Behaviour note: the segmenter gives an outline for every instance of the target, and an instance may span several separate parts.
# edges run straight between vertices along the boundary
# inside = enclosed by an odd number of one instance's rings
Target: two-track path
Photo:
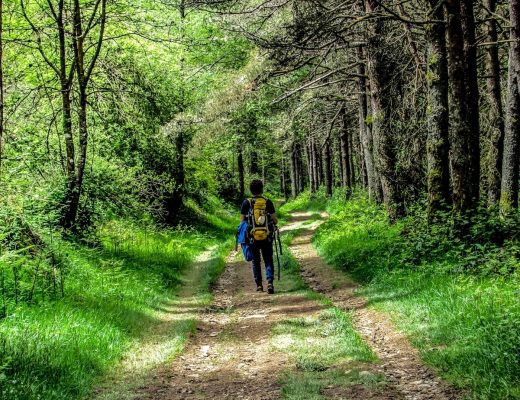
[[[271,297],[265,293],[256,293],[249,265],[232,253],[228,258],[226,269],[214,288],[214,301],[212,306],[199,313],[197,329],[189,341],[182,355],[155,371],[138,390],[134,398],[159,400],[164,399],[245,399],[258,400],[281,399],[282,395],[279,379],[282,373],[295,368],[294,362],[286,353],[273,349],[270,338],[272,327],[283,319],[316,316],[325,306],[299,292],[280,292]],[[385,376],[386,385],[382,388],[351,387],[343,393],[334,390],[322,393],[325,398],[338,399],[458,399],[457,393],[421,363],[418,353],[409,343],[405,336],[397,332],[386,315],[366,307],[366,300],[355,295],[356,285],[342,273],[331,268],[319,257],[311,243],[311,238],[321,221],[306,223],[312,216],[307,213],[294,213],[292,221],[283,229],[288,230],[300,229],[289,249],[302,265],[302,275],[310,287],[330,298],[335,305],[352,313],[355,326],[380,359],[371,367],[375,372]]]

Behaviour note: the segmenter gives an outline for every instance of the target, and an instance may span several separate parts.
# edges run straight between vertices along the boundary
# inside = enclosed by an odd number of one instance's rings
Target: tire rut
[[[449,400],[462,398],[462,394],[437,376],[433,370],[422,363],[419,353],[410,343],[406,336],[395,328],[388,315],[367,307],[367,300],[355,293],[360,286],[350,279],[343,273],[326,264],[319,256],[311,241],[316,230],[323,221],[318,221],[305,228],[303,232],[294,239],[290,247],[292,253],[301,265],[301,275],[311,288],[331,299],[335,306],[352,313],[354,326],[379,357],[379,362],[376,367],[379,373],[385,376],[386,380],[399,391],[401,397],[408,400]],[[293,218],[300,221],[311,215],[307,213],[293,213]]]

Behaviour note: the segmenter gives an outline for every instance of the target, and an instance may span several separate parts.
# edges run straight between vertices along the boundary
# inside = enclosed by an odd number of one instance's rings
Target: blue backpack
[[[248,224],[246,221],[242,221],[238,227],[238,231],[236,236],[237,240],[237,244],[240,244],[244,255],[244,257],[247,262],[251,262],[253,259],[253,254],[250,241],[248,237]]]

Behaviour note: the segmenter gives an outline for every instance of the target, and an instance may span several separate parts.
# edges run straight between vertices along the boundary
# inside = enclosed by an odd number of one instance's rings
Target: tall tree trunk
[[[317,176],[316,175],[317,186],[317,190],[324,182],[324,168],[323,164],[322,153],[320,150],[319,143],[317,144],[315,140],[314,144],[314,148],[316,164],[316,170]]]
[[[58,12],[56,22],[58,30],[59,50],[59,73],[61,90],[62,112],[62,126],[65,144],[66,154],[66,163],[67,181],[63,205],[63,213],[60,220],[60,224],[64,229],[69,229],[74,225],[77,213],[77,208],[79,195],[76,191],[76,166],[75,161],[76,157],[72,123],[72,109],[71,92],[75,69],[72,67],[68,70],[67,63],[68,56],[67,49],[68,45],[66,41],[64,19],[65,10],[64,0],[60,0],[58,4]]]
[[[84,44],[85,38],[80,0],[74,0],[73,19],[73,37],[72,41],[74,52],[74,61],[79,91],[79,110],[78,114],[79,136],[79,151],[74,173],[72,173],[74,166],[69,164],[74,162],[73,156],[68,159],[69,183],[65,202],[66,206],[65,215],[62,221],[62,226],[68,230],[75,226],[80,203],[80,198],[82,189],[87,158],[88,136],[87,105],[88,107],[87,90],[90,79],[100,53],[104,38],[106,19],[106,0],[97,0],[93,11],[92,20],[99,9],[100,14],[98,22],[100,27],[99,35],[95,44],[93,54],[88,63],[85,59],[86,52]],[[74,153],[74,143],[72,137],[72,126],[70,111],[70,90],[72,82],[72,75],[68,78],[64,70],[62,80],[62,86],[68,86],[68,94],[62,93],[64,106],[67,121],[63,124],[66,133],[70,128],[70,137],[66,134],[67,157],[69,158],[69,153]],[[65,44],[65,29],[63,25],[63,12],[61,22],[62,29],[60,43]],[[66,62],[65,50],[61,49],[59,54],[63,54],[62,69]]]
[[[296,198],[299,192],[298,183],[298,163],[296,153],[296,147],[294,141],[291,147],[291,163],[290,167],[291,189],[291,194],[292,198]]]
[[[474,12],[474,0],[461,0],[461,14],[464,38],[464,52],[466,60],[465,64],[466,70],[466,92],[469,100],[468,105],[469,109],[468,118],[471,129],[470,143],[470,180],[471,178],[470,193],[476,205],[480,198],[480,178],[481,174],[480,157],[480,120],[478,75],[477,68],[477,49],[476,32]]]
[[[259,175],[260,173],[260,169],[258,163],[258,154],[256,150],[255,149],[251,149],[250,154],[250,168],[249,170],[250,174],[255,175]]]
[[[464,30],[471,29],[472,25],[469,21],[468,11],[466,4],[464,9],[466,14],[462,19],[462,6],[460,0],[447,0],[445,3],[447,15],[448,58],[450,86],[452,99],[450,110],[450,158],[453,192],[452,191],[453,210],[456,215],[461,215],[475,208],[478,198],[478,192],[479,182],[474,180],[477,174],[479,149],[478,142],[478,121],[475,125],[475,115],[469,115],[475,112],[478,119],[478,110],[474,110],[475,99],[469,98],[478,94],[478,90],[473,87],[476,70],[476,65],[471,46],[468,42],[474,34],[464,33]]]
[[[340,187],[344,187],[345,185],[345,181],[343,167],[344,152],[343,151],[341,141],[341,131],[340,131],[338,136],[334,141],[336,150],[337,151],[333,152],[338,154],[338,163],[339,169],[338,167],[339,175],[339,183]]]
[[[356,174],[355,151],[355,147],[353,141],[353,135],[349,133],[347,136],[347,147],[349,150],[349,156],[347,160],[349,164],[350,176],[351,187],[355,186],[356,182]]]
[[[428,121],[427,160],[428,210],[429,221],[433,221],[435,214],[444,209],[451,203],[449,172],[449,114],[448,95],[449,91],[448,76],[448,65],[445,34],[446,30],[443,22],[428,24],[426,35],[428,39],[427,45],[428,51],[427,69],[428,93]],[[428,0],[431,7],[431,18],[438,21],[443,21],[444,13],[437,0]]]
[[[314,181],[313,161],[312,148],[312,139],[307,140],[307,174],[309,177],[309,190],[313,193],[316,191]]]
[[[323,150],[323,166],[324,180],[326,192],[327,197],[331,197],[333,193],[333,183],[332,162],[332,158],[331,149],[330,138],[327,138],[324,143]]]
[[[311,152],[311,161],[312,167],[311,165],[312,183],[311,192],[314,193],[318,190],[319,184],[318,162],[317,159],[316,148],[315,139],[311,137],[311,144],[310,148]]]
[[[280,183],[280,187],[281,191],[284,196],[285,199],[287,199],[287,189],[286,174],[285,157],[282,153],[281,166]]]
[[[519,177],[520,145],[520,0],[510,0],[510,18],[511,26],[510,37],[511,41],[509,57],[508,87],[506,120],[501,188],[500,207],[502,212],[507,214],[518,207]]]
[[[243,152],[243,148],[240,144],[238,148],[237,164],[239,183],[239,198],[241,202],[245,197],[245,176],[244,165]]]
[[[371,127],[367,126],[368,107],[367,96],[367,86],[365,65],[364,62],[365,58],[363,48],[359,46],[357,53],[359,61],[358,66],[358,95],[359,133],[363,147],[365,164],[368,183],[368,190],[370,198],[378,202],[382,201],[382,196],[379,175],[377,172],[374,160],[373,149],[373,137]]]
[[[298,167],[297,170],[298,190],[298,194],[299,194],[305,190],[305,180],[304,165],[302,157],[302,147],[300,143],[297,143],[297,163]]]
[[[483,0],[484,4],[491,14],[486,21],[486,41],[493,43],[486,47],[486,64],[487,88],[489,103],[489,145],[486,165],[487,173],[487,186],[488,204],[493,205],[497,203],[500,198],[500,192],[504,137],[504,116],[501,95],[501,87],[500,66],[498,46],[497,21],[493,14],[496,12],[496,0]]]
[[[349,133],[348,130],[348,124],[346,112],[344,107],[341,112],[342,122],[340,138],[341,167],[342,171],[343,180],[342,185],[345,187],[350,189],[352,187],[350,165],[349,159],[350,159],[349,143],[348,138]]]
[[[396,157],[394,146],[394,138],[391,121],[391,112],[392,106],[390,102],[392,98],[391,88],[392,62],[388,57],[385,40],[384,23],[382,19],[376,18],[369,22],[368,47],[368,73],[370,81],[372,106],[373,131],[378,170],[381,180],[384,203],[391,219],[394,220],[404,214],[403,202],[397,187],[397,179],[395,171]],[[382,11],[376,0],[366,0],[366,10],[372,13]]]

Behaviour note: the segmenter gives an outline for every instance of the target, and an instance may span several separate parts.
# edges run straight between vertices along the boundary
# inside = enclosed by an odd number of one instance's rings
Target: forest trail
[[[120,366],[114,374],[107,377],[94,392],[94,400],[109,400],[133,398],[136,387],[143,383],[149,374],[156,368],[181,351],[186,337],[199,312],[203,309],[206,303],[205,296],[200,294],[200,283],[205,272],[208,264],[214,262],[215,252],[219,246],[214,245],[199,254],[190,265],[182,279],[183,283],[174,299],[157,306],[157,322],[148,326],[143,335],[147,340],[138,342],[128,350],[122,361]]]
[[[297,259],[301,267],[301,274],[311,289],[322,294],[331,300],[335,306],[352,313],[354,325],[356,329],[375,352],[379,360],[376,366],[376,371],[385,377],[386,382],[394,386],[403,398],[412,400],[443,399],[456,399],[460,397],[460,393],[436,376],[434,372],[421,362],[418,351],[414,349],[405,335],[397,331],[390,320],[388,315],[368,307],[367,300],[355,294],[359,286],[343,273],[329,266],[318,254],[311,241],[316,229],[322,221],[317,222],[306,227],[293,241],[290,248],[292,253]],[[293,218],[304,219],[309,216],[309,212],[293,213]]]
[[[269,400],[282,398],[281,376],[286,372],[296,369],[295,361],[285,352],[273,347],[272,330],[280,322],[289,318],[314,318],[328,306],[300,291],[279,291],[273,296],[255,292],[249,264],[243,261],[241,255],[232,252],[226,261],[226,269],[214,288],[214,303],[199,313],[196,332],[189,341],[182,355],[156,370],[137,391],[133,397],[141,400],[180,399],[226,399]],[[374,363],[362,363],[361,368],[369,373],[385,377],[383,383],[376,385],[354,384],[347,387],[329,386],[321,392],[322,398],[333,399],[415,399],[457,399],[457,392],[435,376],[433,372],[422,364],[417,352],[403,335],[396,332],[386,315],[366,308],[366,300],[353,294],[358,287],[342,273],[331,268],[320,258],[311,243],[312,235],[323,220],[312,220],[311,213],[294,213],[291,222],[284,227],[285,232],[296,231],[296,236],[289,248],[302,266],[302,276],[311,288],[331,299],[335,306],[353,313],[355,326],[380,359]],[[186,304],[178,303],[177,307],[181,310],[192,307],[187,299]],[[354,364],[349,367],[358,368],[360,364]]]

